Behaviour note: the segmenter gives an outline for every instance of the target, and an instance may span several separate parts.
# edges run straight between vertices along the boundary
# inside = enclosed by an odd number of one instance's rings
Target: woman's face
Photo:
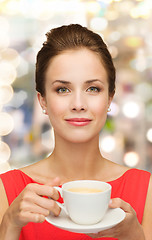
[[[55,133],[56,138],[59,137],[71,142],[80,143],[88,141],[99,135],[100,130],[104,125],[106,120],[108,107],[112,99],[109,97],[108,90],[108,85],[107,74],[99,57],[97,54],[84,48],[84,49],[66,51],[54,57],[50,63],[46,72],[45,93],[45,97],[42,97],[39,93],[38,96],[42,108],[46,110]]]

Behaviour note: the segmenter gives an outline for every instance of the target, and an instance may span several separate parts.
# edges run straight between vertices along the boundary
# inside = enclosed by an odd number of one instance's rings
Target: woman
[[[152,182],[150,173],[140,170],[128,168],[114,163],[104,158],[101,154],[99,148],[99,134],[105,123],[109,107],[115,92],[115,69],[110,55],[105,44],[100,36],[85,28],[77,24],[73,24],[68,26],[64,26],[54,29],[47,33],[47,40],[38,54],[36,66],[36,85],[37,95],[44,114],[47,114],[54,129],[55,139],[55,146],[52,154],[48,157],[36,163],[18,170],[13,170],[1,175],[0,192],[0,209],[1,223],[0,232],[1,240],[34,239],[87,239],[96,238],[109,239],[131,240],[148,240],[152,239],[152,231],[151,227],[152,217]],[[45,221],[45,217],[48,216],[50,211],[57,217],[60,213],[60,208],[55,202],[59,197],[58,192],[52,187],[61,185],[65,182],[78,179],[94,179],[109,182],[112,186],[112,200],[109,207],[114,208],[121,207],[126,213],[126,217],[121,223],[114,227],[89,236],[82,234],[72,233],[58,229]]]

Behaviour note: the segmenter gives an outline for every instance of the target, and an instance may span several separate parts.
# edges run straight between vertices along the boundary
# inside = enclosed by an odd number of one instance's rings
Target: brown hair
[[[114,95],[115,91],[115,68],[113,64],[112,58],[108,50],[106,45],[103,41],[101,37],[97,34],[86,28],[78,24],[71,24],[69,25],[65,25],[51,30],[46,34],[47,40],[43,44],[43,46],[39,52],[38,51],[36,66],[36,90],[41,93],[42,96],[45,96],[45,75],[46,71],[51,59],[57,55],[58,55],[64,51],[72,49],[79,49],[84,47],[98,54],[104,66],[108,76],[109,90],[109,94],[110,96]]]

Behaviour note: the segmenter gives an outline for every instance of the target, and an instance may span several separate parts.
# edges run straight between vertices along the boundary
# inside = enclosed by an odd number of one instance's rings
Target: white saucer
[[[122,209],[118,208],[114,208],[116,209],[109,209],[104,217],[99,223],[92,225],[80,225],[75,223],[67,216],[63,210],[61,210],[60,216],[56,217],[50,214],[47,218],[46,216],[46,221],[47,221],[51,224],[61,229],[66,230],[71,232],[80,233],[97,233],[103,230],[111,228],[119,223],[124,219],[126,214],[125,213]]]

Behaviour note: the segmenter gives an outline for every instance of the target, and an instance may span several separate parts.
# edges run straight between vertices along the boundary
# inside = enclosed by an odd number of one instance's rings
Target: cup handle
[[[67,213],[65,214],[68,215],[68,213],[65,206],[64,207],[64,203],[60,203],[56,201],[56,202],[61,209],[65,211],[63,212]],[[58,187],[54,187],[57,191],[59,191],[60,194],[62,198],[63,197],[62,190],[62,188]]]

